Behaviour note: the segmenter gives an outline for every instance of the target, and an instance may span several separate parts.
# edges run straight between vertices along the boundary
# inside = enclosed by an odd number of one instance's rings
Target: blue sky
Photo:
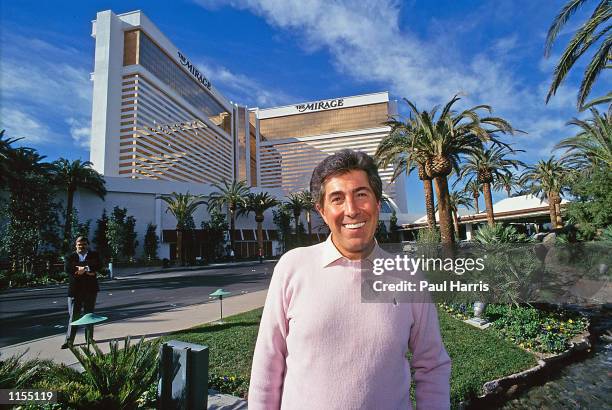
[[[575,108],[576,94],[584,64],[579,64],[549,104],[543,103],[556,59],[573,32],[592,9],[594,1],[574,17],[563,31],[550,59],[543,59],[543,45],[548,26],[565,1],[556,0],[436,1],[351,1],[205,0],[162,2],[140,1],[41,1],[21,0],[1,2],[0,84],[1,88],[0,127],[6,129],[8,137],[25,137],[20,143],[36,148],[51,161],[60,157],[89,159],[89,137],[94,40],[91,36],[91,22],[98,11],[110,9],[117,13],[140,9],[182,50],[229,99],[246,105],[264,107],[389,90],[392,99],[408,98],[423,109],[447,102],[454,93],[461,93],[463,106],[488,103],[495,113],[528,133],[509,138],[517,148],[527,150],[518,157],[530,163],[549,156],[556,141],[573,133],[565,123],[578,114]],[[410,214],[423,212],[422,191],[418,181],[411,177],[408,189]],[[603,74],[591,95],[598,96],[611,88],[609,74]]]

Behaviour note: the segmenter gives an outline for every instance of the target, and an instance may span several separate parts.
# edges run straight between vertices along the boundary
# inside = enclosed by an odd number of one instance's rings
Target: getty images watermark
[[[405,255],[395,255],[395,258],[378,258],[373,260],[372,275],[379,276],[386,274],[392,278],[389,282],[381,279],[372,281],[372,289],[376,292],[455,292],[489,292],[489,284],[480,280],[478,283],[464,282],[460,280],[445,280],[435,283],[422,279],[416,281],[411,279],[399,280],[406,275],[413,277],[418,273],[435,272],[453,273],[460,276],[468,272],[482,272],[485,268],[484,264],[486,256],[482,258],[434,258],[422,256],[416,258]]]

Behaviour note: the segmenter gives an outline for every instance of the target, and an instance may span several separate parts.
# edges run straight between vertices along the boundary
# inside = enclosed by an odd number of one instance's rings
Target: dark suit
[[[68,276],[68,303],[69,321],[66,336],[66,342],[74,342],[77,330],[77,327],[69,325],[71,322],[78,319],[81,315],[81,309],[85,314],[94,312],[96,299],[99,288],[97,277],[85,273],[81,275],[76,275],[77,267],[89,266],[90,273],[97,273],[102,269],[102,264],[98,254],[94,251],[88,251],[85,259],[81,262],[78,254],[75,252],[65,257],[65,271]],[[93,339],[93,325],[86,326],[86,340]]]

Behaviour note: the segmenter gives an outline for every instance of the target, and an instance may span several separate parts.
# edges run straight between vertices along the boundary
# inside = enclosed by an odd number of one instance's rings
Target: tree
[[[223,180],[222,185],[214,184],[212,185],[219,190],[212,193],[209,198],[207,204],[209,212],[213,208],[221,208],[226,207],[230,215],[230,238],[232,250],[235,250],[235,215],[239,204],[243,203],[250,191],[245,181],[233,181],[230,185],[227,181]]]
[[[398,220],[397,215],[395,209],[392,212],[389,222],[390,229],[391,241],[395,242],[399,242],[399,227],[397,224]]]
[[[296,243],[299,247],[300,241],[299,230],[298,226],[300,222],[300,217],[304,207],[302,196],[298,193],[292,193],[287,196],[287,201],[286,199],[285,205],[292,213],[294,218],[295,224],[296,239]]]
[[[111,252],[108,241],[107,236],[108,224],[109,220],[106,213],[106,210],[104,209],[100,219],[96,220],[96,229],[94,233],[93,243],[97,252],[100,256],[101,260],[105,263],[109,260],[111,256]]]
[[[610,54],[612,43],[612,35],[608,21],[612,13],[610,0],[600,0],[590,17],[576,32],[566,47],[555,68],[551,85],[546,98],[547,103],[555,93],[577,61],[592,47],[599,44],[584,72],[577,100],[577,106],[581,111],[591,105],[612,100],[612,93],[595,100],[585,106],[585,101],[589,94],[594,83],[603,70],[610,68]],[[549,58],[553,46],[561,30],[574,13],[588,1],[586,0],[569,0],[555,18],[548,31],[545,46],[545,56]]]
[[[481,187],[475,178],[470,180],[464,186],[464,192],[468,193],[472,195],[474,201],[474,205],[473,207],[478,215],[478,213],[480,213],[478,200],[480,195],[481,189]]]
[[[498,175],[494,182],[493,188],[498,191],[505,190],[509,199],[510,198],[512,189],[519,187],[518,181],[518,177],[511,173],[503,173],[500,175]]]
[[[221,255],[223,251],[222,245],[224,241],[224,233],[227,232],[229,226],[226,220],[226,214],[222,213],[220,209],[216,208],[212,208],[209,212],[211,220],[202,222],[201,227],[205,231],[208,238],[210,246],[206,248],[209,250],[208,259],[212,260]]]
[[[86,220],[88,221],[83,223],[79,221],[78,214],[78,210],[75,209],[72,214],[71,231],[69,241],[70,244],[74,244],[79,236],[83,236],[89,238],[91,220]]]
[[[482,147],[484,142],[492,142],[497,145],[504,145],[495,136],[499,133],[514,133],[515,131],[508,121],[498,117],[480,116],[480,110],[490,114],[492,110],[489,105],[478,105],[460,112],[454,112],[453,105],[461,99],[455,95],[442,109],[438,114],[438,106],[429,112],[425,111],[419,111],[413,103],[405,99],[411,111],[414,121],[409,123],[417,129],[412,131],[420,136],[413,141],[414,149],[423,154],[426,159],[425,164],[425,173],[434,180],[438,204],[441,239],[443,244],[450,244],[454,243],[453,225],[449,201],[448,177],[453,170],[459,172],[460,157]]]
[[[107,238],[110,251],[110,258],[111,262],[117,262],[123,255],[123,245],[125,242],[125,221],[128,209],[115,206],[107,223],[106,238]]]
[[[62,252],[67,252],[70,246],[70,238],[74,196],[75,192],[79,189],[91,191],[103,200],[106,194],[104,177],[92,168],[93,164],[89,161],[81,162],[81,160],[70,161],[64,158],[61,158],[53,163],[53,180],[56,185],[65,189],[66,195],[66,203],[64,221],[64,237]]]
[[[612,169],[612,106],[610,106],[607,113],[601,114],[595,108],[591,109],[592,118],[584,120],[575,118],[567,123],[570,125],[574,125],[580,128],[580,131],[574,136],[563,139],[555,146],[555,149],[566,149],[561,159],[569,166],[588,173],[601,167],[608,170]]]
[[[519,165],[525,166],[521,161],[514,159],[506,158],[508,154],[518,152],[505,146],[493,146],[491,147],[479,147],[471,150],[464,163],[459,174],[460,178],[467,178],[472,179],[475,177],[479,185],[481,185],[484,195],[488,223],[491,227],[495,223],[494,218],[491,184],[505,175],[512,175],[510,168],[518,169]]]
[[[177,245],[176,250],[179,261],[181,265],[184,265],[184,254],[182,244],[184,230],[191,228],[190,225],[193,225],[193,219],[192,217],[198,207],[203,204],[206,204],[201,195],[193,195],[188,192],[184,194],[172,192],[172,194],[158,197],[167,204],[166,212],[170,212],[175,218],[177,222],[176,228],[177,238]]]
[[[279,235],[279,239],[283,246],[283,253],[289,249],[289,238],[291,231],[291,216],[292,212],[288,209],[284,203],[282,203],[277,206],[276,210],[273,210],[273,220],[274,224],[278,227]]]
[[[375,236],[376,240],[380,243],[385,243],[389,241],[389,234],[387,228],[385,224],[382,220],[378,220],[377,228],[375,232]]]
[[[265,211],[278,205],[278,201],[267,192],[262,192],[256,194],[252,193],[248,194],[246,199],[240,207],[238,214],[243,214],[247,216],[252,212],[255,214],[255,220],[257,224],[257,235],[259,251],[259,256],[264,257],[263,234],[262,224],[264,220],[264,215]]]
[[[424,152],[418,150],[418,146],[417,142],[421,135],[422,130],[418,127],[413,119],[408,119],[405,123],[395,118],[392,118],[384,124],[391,127],[390,133],[384,137],[379,145],[375,154],[376,159],[380,168],[385,168],[392,164],[394,167],[392,182],[403,173],[409,174],[417,169],[419,178],[423,183],[427,221],[430,229],[434,228],[436,224],[434,198],[432,180],[425,171],[425,164],[427,157]]]
[[[0,189],[4,188],[8,182],[8,177],[11,171],[9,164],[9,160],[11,156],[11,152],[15,149],[11,145],[23,138],[4,138],[5,130],[1,130],[0,133]]]
[[[519,181],[523,185],[527,184],[531,193],[538,195],[542,195],[549,201],[549,210],[551,223],[553,228],[561,228],[563,225],[560,211],[561,195],[567,188],[567,183],[570,171],[563,163],[559,161],[552,155],[547,161],[541,160],[533,166],[527,166]]]
[[[130,262],[133,262],[136,252],[136,248],[138,244],[137,238],[137,234],[135,229],[136,219],[131,215],[126,217],[125,222],[124,231],[123,252]]]
[[[300,192],[300,196],[302,203],[303,210],[305,211],[307,223],[308,231],[308,239],[307,243],[310,244],[312,240],[312,213],[315,209],[315,204],[313,196],[309,190],[305,190]]]
[[[471,202],[464,191],[455,191],[450,194],[449,199],[449,203],[453,219],[455,235],[458,240],[460,236],[459,224],[458,209],[460,207],[468,208],[466,209],[472,208]]]
[[[157,226],[152,223],[148,223],[146,231],[144,238],[144,254],[145,258],[149,261],[154,260],[158,258],[158,253],[159,239],[156,233]]]

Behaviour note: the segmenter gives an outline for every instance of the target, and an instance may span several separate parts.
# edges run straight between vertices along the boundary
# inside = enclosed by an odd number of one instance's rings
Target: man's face
[[[370,186],[366,172],[361,170],[353,170],[347,173],[331,177],[325,182],[324,187],[325,194],[322,207],[317,203],[317,209],[331,230],[333,243],[342,254],[349,259],[354,260],[362,259],[370,253],[374,246],[374,235],[377,227],[380,208],[380,204]]]
[[[76,249],[78,253],[82,254],[87,252],[88,248],[88,242],[86,241],[79,241],[77,242],[76,243]]]

